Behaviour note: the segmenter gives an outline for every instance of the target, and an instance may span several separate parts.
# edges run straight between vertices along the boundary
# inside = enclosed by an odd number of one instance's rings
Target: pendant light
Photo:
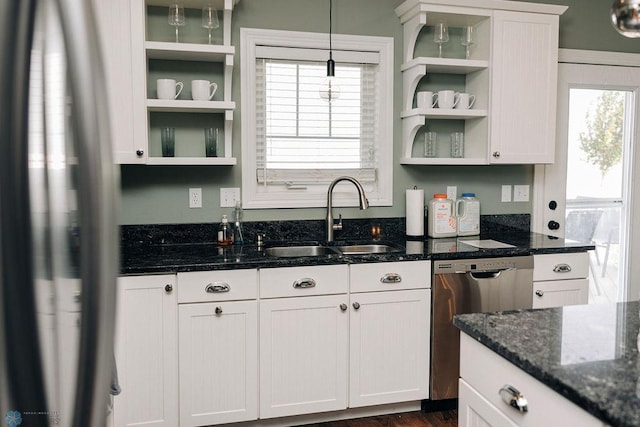
[[[612,5],[611,10],[611,18],[613,26],[621,34],[626,37],[633,38],[640,38],[640,0],[615,0]]]
[[[340,88],[335,79],[335,62],[332,57],[332,0],[329,0],[329,59],[327,62],[327,76],[322,83],[319,89],[319,94],[322,99],[328,102],[332,102],[340,97]]]

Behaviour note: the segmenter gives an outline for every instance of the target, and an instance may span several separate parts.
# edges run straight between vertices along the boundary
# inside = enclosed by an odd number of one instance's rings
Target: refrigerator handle
[[[92,9],[92,1],[56,0],[59,7],[67,53],[70,89],[74,111],[72,126],[78,159],[78,210],[81,242],[80,271],[83,288],[79,358],[73,420],[73,426],[103,426],[105,421],[112,372],[116,283],[118,268],[118,248],[119,234],[116,217],[119,186],[118,168],[113,164],[108,114],[107,93],[104,72]]]

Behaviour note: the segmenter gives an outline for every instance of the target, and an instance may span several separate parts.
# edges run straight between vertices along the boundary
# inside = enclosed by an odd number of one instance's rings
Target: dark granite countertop
[[[636,301],[616,304],[572,306],[551,309],[507,311],[495,313],[465,314],[455,316],[454,323],[458,328],[596,417],[610,425],[628,427],[640,425],[640,303]]]
[[[269,256],[252,244],[221,247],[213,243],[124,244],[121,249],[121,274],[145,274],[213,270],[280,267],[287,266],[322,265],[348,263],[382,262],[416,260],[475,258],[537,254],[579,252],[593,249],[592,245],[568,241],[534,233],[522,232],[510,232],[497,234],[486,233],[480,236],[440,239],[406,240],[403,235],[401,239],[386,239],[375,243],[389,243],[402,248],[400,252],[384,254],[342,256],[338,255],[292,258],[277,258]],[[491,239],[512,245],[514,247],[491,249],[479,248],[465,244],[465,240],[477,240],[480,239]],[[284,246],[303,243],[310,244],[323,243],[316,241],[295,242],[287,241],[267,241],[267,246]],[[364,243],[362,239],[334,243]]]

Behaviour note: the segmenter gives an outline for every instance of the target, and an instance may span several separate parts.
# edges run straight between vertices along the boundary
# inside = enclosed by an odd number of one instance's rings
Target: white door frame
[[[630,228],[628,261],[629,269],[627,276],[627,294],[623,300],[637,300],[640,296],[640,263],[633,263],[634,254],[640,254],[640,226],[634,226],[633,220],[640,217],[640,209],[638,205],[640,201],[640,150],[632,146],[630,155],[633,159],[634,168],[631,172],[630,187],[628,194],[631,216],[629,223]],[[637,67],[640,74],[640,54],[564,49],[559,49],[559,63]],[[534,169],[533,190],[532,200],[533,204],[532,219],[531,223],[532,231],[545,234],[549,234],[545,221],[546,203],[544,197],[545,165],[536,165]],[[558,108],[558,114],[565,114],[564,109]],[[556,150],[556,162],[561,159],[558,155]],[[562,132],[561,126],[558,126],[558,132]],[[636,123],[636,127],[640,126],[640,123]],[[640,142],[640,139],[636,138],[636,142]],[[562,120],[557,120],[559,125]],[[564,206],[564,199],[561,205]]]

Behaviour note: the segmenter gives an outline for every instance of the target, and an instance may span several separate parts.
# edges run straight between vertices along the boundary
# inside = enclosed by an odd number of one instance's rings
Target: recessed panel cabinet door
[[[559,16],[518,12],[494,11],[494,18],[492,75],[490,163],[553,163],[554,159],[557,85]]]
[[[175,275],[155,275],[148,276],[122,277],[118,279],[118,292],[115,348],[119,380],[122,391],[120,395],[114,397],[114,424],[119,427],[124,426],[152,426],[175,427],[178,423],[177,295],[175,289]]]
[[[429,379],[430,301],[430,289],[412,290],[351,294],[350,319],[350,388],[349,408],[424,399],[428,398]]]
[[[217,302],[193,304],[181,304],[179,308],[180,408],[180,427],[220,424],[257,419],[258,380],[258,347],[257,300],[249,301]]]
[[[342,295],[265,299],[260,301],[260,419],[345,409],[347,400],[348,324],[347,295]]]
[[[570,305],[588,304],[589,294],[589,279],[573,279],[571,280],[562,280],[552,281],[534,282],[533,287],[533,303],[532,308],[541,308],[560,307]]]

